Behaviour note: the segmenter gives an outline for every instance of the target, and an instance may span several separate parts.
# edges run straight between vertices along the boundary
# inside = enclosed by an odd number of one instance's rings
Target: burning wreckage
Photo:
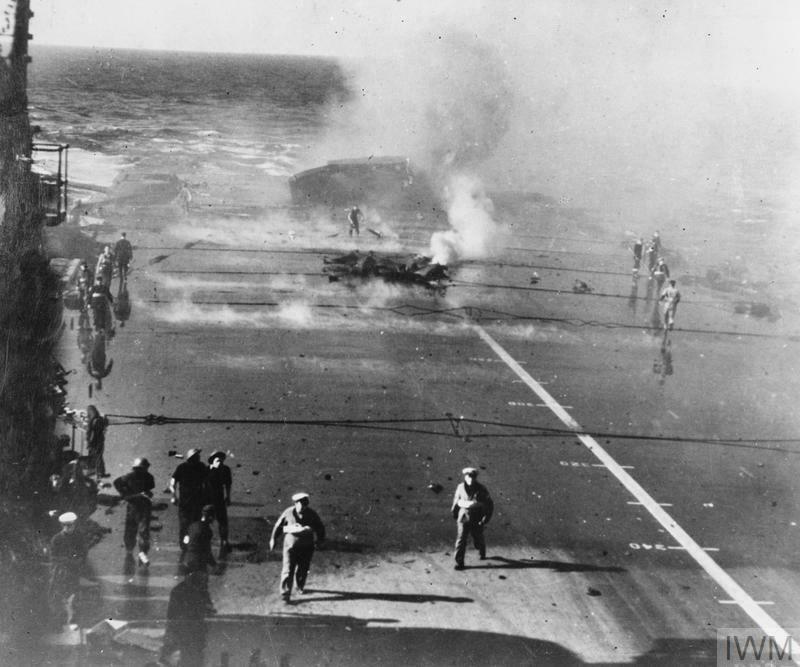
[[[294,204],[300,206],[323,206],[332,208],[360,204],[386,211],[398,211],[437,216],[446,215],[431,181],[423,172],[414,170],[408,158],[389,156],[373,156],[366,158],[333,160],[322,166],[298,173],[290,178],[289,185]],[[446,266],[435,262],[429,257],[421,255],[402,255],[374,252],[362,255],[357,250],[343,255],[324,257],[323,271],[331,282],[344,281],[350,282],[377,279],[392,283],[423,287],[433,292],[443,293],[450,281]],[[380,237],[378,232],[367,230]]]
[[[450,278],[447,273],[447,266],[433,262],[431,258],[423,255],[393,255],[371,251],[365,255],[356,250],[344,255],[323,258],[324,267],[323,271],[331,282],[342,280],[352,281],[357,280],[365,281],[378,278],[386,282],[414,286],[421,286],[433,292],[443,294],[450,282]]]

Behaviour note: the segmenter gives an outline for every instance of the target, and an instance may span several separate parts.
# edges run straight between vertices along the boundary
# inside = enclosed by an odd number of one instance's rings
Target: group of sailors
[[[676,280],[670,278],[670,270],[664,258],[661,254],[662,249],[660,233],[656,230],[645,248],[644,237],[639,237],[632,246],[633,262],[633,274],[634,286],[638,280],[643,260],[648,273],[648,285],[647,289],[648,300],[653,289],[658,297],[656,307],[659,311],[658,323],[665,333],[673,329],[675,320],[676,309],[680,300],[680,293],[676,285]]]
[[[661,248],[661,240],[659,232],[656,230],[645,248],[644,240],[641,236],[635,241],[632,248],[633,258],[633,274],[636,279],[639,275],[642,261],[644,258],[649,275],[653,277],[659,266],[666,267],[663,257],[660,256]],[[667,268],[665,277],[669,278],[669,272]]]
[[[221,569],[212,552],[212,525],[216,521],[219,526],[220,560],[229,552],[227,507],[231,502],[232,473],[225,463],[226,452],[215,450],[208,459],[208,466],[200,459],[200,448],[191,448],[173,472],[169,486],[173,502],[178,508],[181,580],[171,594],[161,658],[168,662],[174,652],[180,649],[182,658],[202,654],[203,638],[181,630],[187,628],[186,620],[201,620],[215,612],[208,588],[208,574],[222,574]],[[269,551],[275,549],[277,540],[283,540],[283,560],[279,582],[280,597],[288,605],[294,590],[300,595],[305,595],[307,578],[315,550],[326,538],[325,527],[318,513],[310,507],[310,496],[305,491],[292,494],[292,505],[284,509],[273,526],[269,541]],[[60,515],[61,531],[52,538],[50,546],[51,572],[49,591],[53,617],[57,626],[62,627],[66,620],[75,630],[73,603],[91,544],[86,540],[84,526],[89,520],[89,513],[74,508]],[[131,470],[115,479],[113,485],[126,505],[123,541],[126,552],[126,568],[134,562],[133,552],[138,543],[138,562],[143,569],[149,566],[150,526],[155,479],[149,471],[150,463],[145,457],[133,460]],[[481,560],[488,559],[484,530],[492,518],[494,503],[488,489],[476,480],[480,471],[473,466],[462,469],[463,481],[457,485],[450,511],[457,526],[453,568],[464,571],[466,549],[471,538]]]
[[[91,312],[94,329],[98,331],[111,332],[113,328],[112,307],[114,299],[110,291],[115,269],[119,278],[119,291],[121,292],[126,284],[129,267],[133,259],[133,253],[131,244],[126,237],[126,233],[122,232],[113,249],[107,244],[97,260],[93,271],[88,262],[84,260],[79,267],[78,280],[78,286],[81,310]]]

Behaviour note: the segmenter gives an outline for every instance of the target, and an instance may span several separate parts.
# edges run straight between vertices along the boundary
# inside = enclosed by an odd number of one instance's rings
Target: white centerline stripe
[[[762,605],[774,605],[774,601],[755,601],[754,600],[755,604]],[[736,601],[732,600],[719,600],[717,601],[721,604],[736,604]]]
[[[625,504],[632,505],[642,505],[644,504],[638,501],[627,501],[627,503]],[[665,507],[671,507],[674,505],[671,503],[658,503],[660,506]]]
[[[734,579],[708,555],[670,515],[646,492],[644,488],[611,457],[593,437],[587,434],[577,421],[534,379],[518,364],[515,359],[479,325],[472,324],[479,336],[537,395],[566,426],[575,431],[576,436],[614,475],[620,482],[650,513],[716,582],[766,634],[771,635],[783,645],[788,641],[792,648],[793,660],[800,665],[800,644],[787,633],[770,615],[766,613]]]

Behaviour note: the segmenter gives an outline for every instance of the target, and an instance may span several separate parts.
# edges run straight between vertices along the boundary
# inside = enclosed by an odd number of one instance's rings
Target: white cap
[[[300,501],[304,499],[309,499],[309,494],[304,492],[297,492],[299,493],[295,493],[292,497],[292,502],[296,502]]]
[[[71,512],[67,512],[59,515],[59,523],[67,525],[68,524],[72,524],[76,522],[78,517],[75,513]]]

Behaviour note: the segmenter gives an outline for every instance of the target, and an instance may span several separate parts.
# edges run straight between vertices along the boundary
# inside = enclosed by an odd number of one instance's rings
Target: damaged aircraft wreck
[[[329,282],[346,281],[351,282],[378,279],[388,283],[422,287],[442,295],[450,283],[447,266],[433,262],[432,258],[417,254],[399,255],[370,251],[365,255],[356,250],[343,255],[323,258],[323,273],[327,274]]]

